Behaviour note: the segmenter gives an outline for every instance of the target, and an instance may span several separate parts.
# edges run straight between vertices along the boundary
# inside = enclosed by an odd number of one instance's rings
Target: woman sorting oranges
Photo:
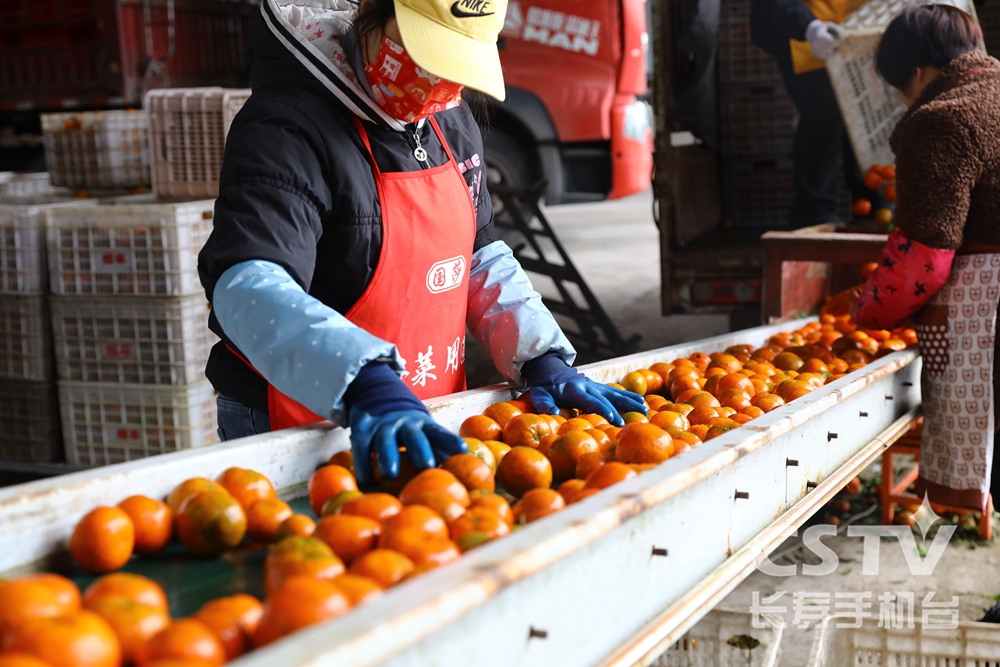
[[[875,65],[880,75],[897,90],[907,109],[890,138],[896,158],[897,189],[896,230],[891,236],[876,270],[872,273],[853,310],[860,326],[890,329],[912,315],[918,333],[923,357],[922,394],[924,414],[918,493],[936,503],[985,512],[992,482],[994,496],[1000,488],[994,446],[996,385],[995,325],[1000,291],[1000,89],[1000,62],[977,50],[983,36],[972,17],[953,7],[938,5],[909,6],[889,24],[880,44]]]
[[[576,407],[621,424],[620,412],[645,410],[640,396],[594,383],[570,367],[576,354],[509,249],[494,236],[492,207],[484,176],[482,135],[461,93],[466,86],[502,100],[506,92],[496,43],[506,12],[506,0],[364,0],[359,7],[348,0],[265,0],[251,32],[251,97],[236,118],[228,136],[213,231],[199,258],[201,278],[213,307],[209,325],[223,340],[213,349],[206,373],[219,392],[219,436],[229,439],[321,421],[349,425],[358,482],[373,483],[372,454],[384,479],[398,475],[401,446],[418,471],[466,448],[462,440],[435,423],[420,400],[464,390],[465,327],[485,346],[500,373],[516,387],[530,387],[535,410],[547,413]]]

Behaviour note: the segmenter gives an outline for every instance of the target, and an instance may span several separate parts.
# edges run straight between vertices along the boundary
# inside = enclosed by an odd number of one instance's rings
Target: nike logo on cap
[[[451,5],[451,12],[455,17],[462,18],[470,18],[490,16],[495,14],[495,12],[485,12],[490,4],[488,0],[458,0]]]

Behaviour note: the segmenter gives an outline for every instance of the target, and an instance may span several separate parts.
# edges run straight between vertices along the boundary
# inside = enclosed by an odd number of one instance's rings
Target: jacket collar
[[[936,98],[954,89],[961,87],[965,82],[964,78],[980,69],[992,69],[1000,73],[1000,63],[991,57],[979,51],[972,51],[956,58],[942,69],[940,75],[927,86],[908,111],[907,115]]]
[[[347,56],[344,41],[352,48],[357,48],[356,40],[342,39],[352,27],[357,11],[356,4],[347,0],[294,0],[263,0],[260,10],[267,28],[284,48],[342,105],[360,119],[388,129],[404,131],[405,124],[389,116],[358,83],[359,77],[351,61],[357,58]]]

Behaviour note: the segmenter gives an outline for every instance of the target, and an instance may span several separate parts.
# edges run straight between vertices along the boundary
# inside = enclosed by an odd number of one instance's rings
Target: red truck
[[[652,138],[650,105],[641,98],[647,93],[646,10],[645,0],[510,0],[499,45],[507,84],[507,101],[495,105],[490,130],[485,134],[487,171],[491,180],[516,185],[530,185],[544,178],[547,183],[545,198],[548,205],[623,197],[643,190],[650,186],[652,169]]]
[[[652,138],[649,105],[640,99],[647,91],[645,0],[511,0],[499,46],[507,80],[508,100],[495,106],[486,140],[488,173],[495,181],[526,186],[546,180],[546,203],[553,204],[621,197],[649,188],[652,169]],[[40,4],[32,0],[8,0],[0,4],[0,149],[11,136],[23,147],[25,135],[38,132],[38,112],[70,108],[91,109],[138,105],[147,88],[217,85],[235,87],[247,85],[245,42],[250,15],[258,10],[256,3],[237,0],[52,0]],[[22,170],[40,162],[40,146],[33,162],[12,149],[0,150],[0,170]]]

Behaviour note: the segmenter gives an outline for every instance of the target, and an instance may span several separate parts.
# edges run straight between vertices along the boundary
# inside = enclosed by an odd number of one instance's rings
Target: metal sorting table
[[[454,564],[425,574],[341,618],[308,629],[232,662],[235,667],[367,666],[510,665],[610,666],[649,664],[751,573],[756,565],[909,428],[918,416],[920,359],[916,349],[891,354],[842,379],[571,507],[470,553]],[[337,428],[304,427],[0,489],[0,518],[5,546],[0,552],[0,574],[58,565],[75,522],[90,509],[139,493],[161,498],[183,479],[195,476],[214,477],[232,465],[255,469],[270,477],[284,499],[302,498],[310,475],[334,453],[350,446],[346,431]],[[615,382],[626,372],[693,353],[720,351],[733,344],[762,345],[771,334],[798,328],[786,322],[616,359],[582,368],[595,381]],[[505,385],[456,394],[427,403],[444,425],[456,428],[464,418],[514,394]],[[191,563],[187,578],[197,578],[198,564]]]

